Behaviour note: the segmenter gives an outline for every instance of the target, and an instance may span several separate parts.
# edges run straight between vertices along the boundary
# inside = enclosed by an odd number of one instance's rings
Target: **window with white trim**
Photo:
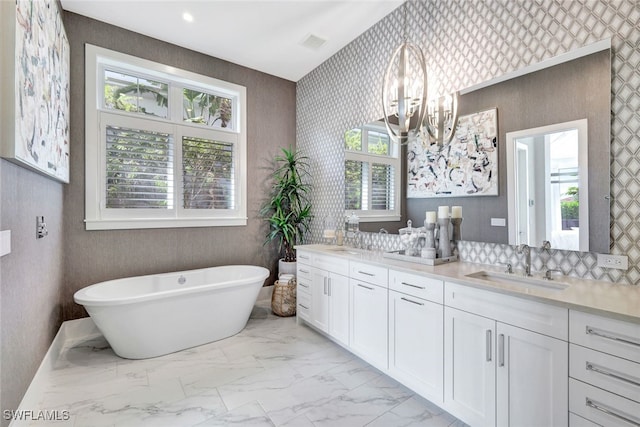
[[[345,211],[356,213],[363,222],[386,221],[400,221],[400,162],[398,145],[391,140],[383,125],[370,124],[357,128],[351,129],[345,133]]]
[[[246,91],[244,87],[94,46],[86,45],[86,140],[85,144],[86,180],[86,226],[87,230],[247,225],[246,188]]]

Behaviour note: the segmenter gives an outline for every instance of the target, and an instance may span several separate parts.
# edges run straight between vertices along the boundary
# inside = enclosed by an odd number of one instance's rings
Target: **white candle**
[[[436,212],[434,211],[427,211],[425,215],[426,222],[429,223],[435,223],[436,221]]]
[[[449,206],[439,206],[438,209],[438,218],[441,219],[448,219],[449,217]]]
[[[451,211],[451,217],[454,218],[462,218],[462,207],[460,206],[452,206]]]

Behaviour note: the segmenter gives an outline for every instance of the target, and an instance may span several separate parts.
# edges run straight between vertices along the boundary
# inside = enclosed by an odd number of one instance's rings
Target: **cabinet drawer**
[[[631,323],[577,311],[570,310],[570,341],[574,343],[620,357],[635,361],[640,360],[640,324]]]
[[[570,349],[570,376],[640,403],[640,364],[636,363],[597,351],[571,344]]]
[[[438,280],[414,274],[396,271],[394,270],[389,270],[389,289],[406,294],[437,303],[443,304],[444,298],[443,294],[444,284],[442,280]]]
[[[586,419],[601,425],[609,427],[627,427],[636,425],[640,425],[640,404],[625,398],[574,379],[570,378],[569,383],[569,405],[570,411]]]
[[[296,260],[298,265],[301,264],[312,265],[313,261],[312,262],[313,255],[311,252],[303,251],[299,249],[298,249],[296,253]]]
[[[311,299],[310,295],[303,293],[297,293],[297,316],[302,319],[310,322]]]
[[[470,312],[506,323],[566,341],[568,337],[568,309],[502,294],[447,282],[445,282],[445,304],[451,307]]]
[[[310,279],[298,278],[297,281],[297,295],[304,294],[310,295],[311,289],[311,283],[312,283]]]
[[[309,265],[302,264],[298,263],[297,268],[297,279],[300,280],[304,280],[311,281],[312,279],[312,267]]]
[[[388,286],[388,272],[387,268],[353,261],[350,264],[350,277],[359,280],[380,286],[387,288]]]

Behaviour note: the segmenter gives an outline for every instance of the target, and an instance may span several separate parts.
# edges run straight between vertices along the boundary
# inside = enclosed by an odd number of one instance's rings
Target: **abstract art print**
[[[428,140],[419,136],[408,145],[408,182],[407,197],[416,198],[427,198],[473,196],[498,196],[497,109],[491,109],[460,117],[458,123],[455,135],[451,142],[445,146],[431,145]]]
[[[8,28],[15,28],[12,49],[14,56],[3,60],[13,60],[13,88],[5,87],[6,93],[12,93],[15,100],[13,108],[13,138],[7,137],[4,143],[12,146],[3,147],[3,156],[21,165],[64,182],[69,182],[69,145],[70,51],[69,44],[58,5],[54,0],[41,0],[35,1],[17,0],[15,4],[15,14],[7,14],[12,21]]]

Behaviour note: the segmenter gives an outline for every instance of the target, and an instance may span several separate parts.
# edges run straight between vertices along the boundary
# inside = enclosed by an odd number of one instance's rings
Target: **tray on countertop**
[[[458,255],[453,255],[448,257],[431,259],[425,258],[420,257],[422,256],[415,256],[405,255],[405,250],[395,251],[385,252],[381,255],[385,258],[393,259],[410,262],[433,266],[458,261]]]

